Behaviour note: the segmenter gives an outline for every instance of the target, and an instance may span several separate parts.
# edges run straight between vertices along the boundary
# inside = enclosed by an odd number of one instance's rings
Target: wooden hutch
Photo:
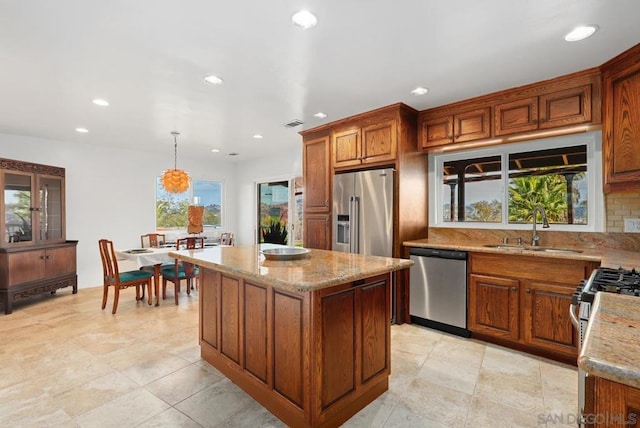
[[[0,230],[0,300],[7,315],[12,312],[14,302],[44,293],[55,293],[57,289],[70,286],[77,294],[76,253],[77,241],[67,241],[65,223],[65,169],[57,167],[7,159],[0,159],[0,186],[3,190],[3,196],[0,200],[0,220],[4,226]]]

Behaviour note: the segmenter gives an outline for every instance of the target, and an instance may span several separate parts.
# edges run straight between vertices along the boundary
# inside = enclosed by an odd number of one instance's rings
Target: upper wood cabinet
[[[498,92],[444,106],[422,111],[419,116],[419,147],[423,150],[436,149],[443,145],[483,140],[488,144],[508,143],[514,134],[525,137],[529,134],[533,138],[539,138],[536,134],[543,130],[554,129],[555,135],[565,134],[584,131],[573,126],[581,124],[598,125],[601,121],[601,76],[598,69],[591,69],[549,80]]]
[[[331,200],[331,179],[329,154],[330,138],[328,134],[323,136],[303,140],[303,169],[304,195],[303,200],[304,206],[303,211],[308,212],[329,212]]]
[[[517,133],[522,133],[539,129],[547,129],[590,122],[592,118],[592,107],[591,84],[550,92],[534,97],[529,97],[504,103],[496,104],[494,108],[494,117],[495,135],[499,136]]]
[[[332,154],[332,163],[335,168],[346,167],[390,161],[394,161],[397,153],[397,133],[395,120],[386,120],[381,122],[359,127],[336,131],[333,135]]]
[[[640,189],[640,123],[640,44],[617,57],[602,66],[603,76],[603,119],[604,192]]]
[[[453,115],[422,121],[420,133],[424,137],[420,139],[423,149],[438,146],[455,142],[460,142],[471,141],[491,137],[491,119],[490,115],[491,109],[487,107]]]

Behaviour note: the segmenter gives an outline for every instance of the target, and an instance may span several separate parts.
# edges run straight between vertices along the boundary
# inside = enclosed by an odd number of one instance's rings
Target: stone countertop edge
[[[590,317],[585,336],[578,360],[578,366],[590,375],[596,376],[640,389],[640,299],[634,296],[623,296],[613,293],[597,293],[591,310]]]
[[[485,247],[485,245],[499,245],[499,243],[493,242],[477,242],[436,240],[420,239],[402,242],[405,247],[413,247],[447,249],[474,252],[478,252],[519,255],[523,256],[540,257],[559,259],[580,260],[598,262],[603,266],[615,268],[620,267],[627,269],[635,268],[640,270],[640,252],[620,250],[608,248],[579,248],[568,246],[562,248],[582,251],[579,253],[555,253],[523,249],[504,249]]]
[[[296,260],[277,261],[267,260],[260,252],[260,245],[250,245],[248,246],[222,246],[202,249],[173,251],[168,254],[175,258],[225,273],[239,276],[281,289],[296,292],[310,292],[407,268],[413,265],[413,261],[406,259],[363,255],[314,249],[304,258]]]

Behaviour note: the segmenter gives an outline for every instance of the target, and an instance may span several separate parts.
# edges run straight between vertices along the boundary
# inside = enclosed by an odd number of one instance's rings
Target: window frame
[[[588,216],[588,225],[566,224],[552,224],[549,230],[556,231],[589,232],[604,232],[605,219],[604,198],[602,183],[602,144],[601,131],[590,132],[508,144],[450,152],[428,154],[428,178],[434,185],[430,186],[429,199],[429,227],[456,228],[530,230],[533,225],[529,224],[512,224],[508,222],[508,208],[509,164],[509,154],[532,151],[583,145],[587,146]],[[502,200],[502,223],[490,223],[466,221],[462,222],[445,222],[442,217],[443,213],[443,185],[443,167],[445,162],[474,158],[501,155],[502,171],[502,177],[500,181]]]
[[[221,188],[220,195],[220,226],[203,225],[203,235],[208,232],[224,230],[225,226],[226,185],[226,180],[208,179],[190,176],[189,181],[189,186],[187,191],[189,195],[187,199],[191,205],[194,199],[194,181],[200,181],[214,183],[219,183]],[[154,222],[156,231],[165,232],[186,233],[187,229],[187,223],[184,227],[178,228],[160,228],[157,223],[158,217],[157,219],[156,210],[158,198],[158,186],[161,176],[155,177],[154,190]]]

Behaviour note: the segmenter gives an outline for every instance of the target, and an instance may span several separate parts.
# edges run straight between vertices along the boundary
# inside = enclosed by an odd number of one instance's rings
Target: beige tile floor
[[[0,427],[280,427],[285,425],[199,357],[196,294],[189,298],[183,292],[178,306],[174,306],[172,293],[159,308],[135,302],[133,289],[123,291],[118,312],[114,317],[109,308],[100,310],[101,288],[90,288],[73,295],[69,290],[60,290],[56,296],[46,295],[16,305],[13,314],[0,316]],[[571,422],[575,414],[577,391],[577,372],[575,368],[492,345],[448,335],[413,325],[392,326],[392,371],[389,390],[346,423],[347,427],[527,427],[562,426],[562,422]]]

